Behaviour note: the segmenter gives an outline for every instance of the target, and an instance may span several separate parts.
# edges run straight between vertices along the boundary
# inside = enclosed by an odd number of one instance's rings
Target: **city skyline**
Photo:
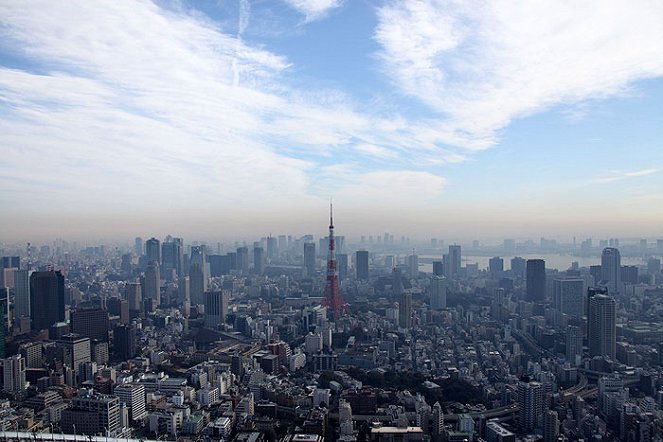
[[[5,3],[0,6],[0,142],[4,159],[0,165],[0,203],[5,209],[1,241],[53,238],[130,238],[140,231],[196,237],[249,237],[277,231],[323,233],[325,207],[333,196],[342,234],[358,236],[367,232],[391,231],[414,237],[660,237],[663,208],[660,104],[663,100],[663,6],[652,3],[587,2],[582,5],[444,3],[433,0],[414,2],[288,1],[264,3],[240,0],[226,3],[211,2]]]

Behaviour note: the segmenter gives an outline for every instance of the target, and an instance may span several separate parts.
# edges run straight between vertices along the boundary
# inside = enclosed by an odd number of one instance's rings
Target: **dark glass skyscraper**
[[[64,294],[65,290],[64,279],[64,275],[59,271],[46,271],[44,272],[33,272],[30,278],[30,295],[32,330],[38,330],[47,329],[55,323],[65,320],[65,309]]]
[[[369,255],[368,251],[357,251],[356,254],[355,264],[356,274],[357,279],[368,279],[369,273]]]
[[[541,259],[528,259],[526,265],[526,300],[530,302],[537,302],[545,300],[546,275],[545,266],[545,261]]]

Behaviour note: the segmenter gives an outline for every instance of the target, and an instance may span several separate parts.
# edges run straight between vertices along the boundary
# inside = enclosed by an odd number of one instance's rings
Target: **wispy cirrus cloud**
[[[381,46],[379,54],[385,72],[403,93],[415,97],[440,115],[439,129],[447,133],[446,142],[480,150],[498,142],[499,132],[513,120],[561,105],[575,104],[591,99],[599,99],[623,93],[634,80],[663,76],[663,26],[663,4],[644,0],[626,3],[619,1],[550,2],[542,1],[453,1],[433,0],[394,1],[378,8],[379,24],[374,37]]]
[[[630,178],[634,178],[647,176],[659,173],[661,169],[655,168],[646,168],[640,170],[627,172],[621,171],[611,171],[611,175],[594,179],[591,182],[595,184],[605,184]]]

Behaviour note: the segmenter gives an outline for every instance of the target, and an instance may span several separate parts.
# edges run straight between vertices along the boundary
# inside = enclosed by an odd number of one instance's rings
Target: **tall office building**
[[[134,282],[130,282],[125,285],[125,295],[129,305],[130,316],[135,317],[142,309],[142,287],[140,283]]]
[[[78,371],[81,364],[87,362],[91,362],[91,343],[89,338],[80,336],[75,334],[66,334],[56,341],[56,347],[60,358],[65,366],[69,367],[76,371]]]
[[[584,280],[579,278],[557,278],[553,280],[553,305],[555,309],[565,314],[576,317],[581,317],[585,315],[585,303]]]
[[[277,238],[270,235],[267,239],[266,243],[267,249],[267,257],[270,261],[270,262],[278,257],[278,247]]]
[[[448,279],[455,279],[460,276],[461,264],[461,245],[450,245],[448,255],[446,255],[447,259],[444,263],[444,270]]]
[[[14,355],[14,356],[4,359],[3,364],[4,383],[3,390],[6,393],[15,395],[18,394],[22,394],[26,388],[26,360],[20,355]]]
[[[588,343],[590,356],[604,356],[614,360],[616,349],[616,306],[615,299],[609,296],[601,294],[593,295],[589,300],[588,323]]]
[[[183,243],[181,238],[173,238],[172,241],[162,243],[161,266],[162,272],[167,279],[170,279],[174,272],[175,276],[181,276],[184,264]]]
[[[369,252],[361,250],[356,252],[355,261],[356,278],[364,280],[368,279],[369,275]]]
[[[601,260],[601,285],[607,287],[609,294],[622,294],[621,271],[621,259],[619,250],[615,248],[606,248],[602,251]]]
[[[566,338],[565,342],[566,346],[566,350],[565,354],[567,361],[574,365],[578,365],[581,361],[582,355],[583,339],[583,335],[582,330],[579,326],[568,325],[566,332]]]
[[[194,305],[204,304],[204,294],[207,290],[208,282],[203,269],[199,263],[196,263],[191,265],[189,272],[189,282],[190,302]]]
[[[543,412],[544,398],[544,392],[542,383],[531,381],[519,381],[517,388],[519,411],[519,424],[522,431],[527,432],[531,432],[537,426],[537,422]]]
[[[143,246],[144,248],[143,240],[140,236],[135,238],[134,247],[134,251],[135,255],[139,257],[143,255]]]
[[[543,442],[557,442],[559,434],[559,424],[560,424],[557,412],[552,410],[547,410],[544,415]]]
[[[236,268],[240,271],[242,275],[248,275],[249,269],[249,262],[248,247],[243,246],[236,249]]]
[[[65,320],[65,309],[64,296],[65,290],[64,275],[59,271],[46,271],[44,272],[33,272],[30,276],[30,297],[32,329],[37,330],[47,329],[56,322],[61,322]]]
[[[14,270],[14,289],[15,309],[14,313],[16,318],[25,317],[30,317],[30,272],[27,270]]]
[[[392,290],[395,297],[400,296],[403,292],[404,289],[402,277],[402,273],[400,268],[396,267],[392,269]]]
[[[504,262],[503,258],[497,256],[489,259],[489,272],[492,278],[496,278],[501,277],[504,271]]]
[[[444,276],[443,263],[442,261],[433,261],[432,266],[433,264],[433,275],[438,276]]]
[[[348,255],[346,254],[336,254],[336,258],[338,267],[339,279],[341,281],[347,278],[348,270]]]
[[[526,300],[530,302],[539,302],[545,300],[546,276],[545,265],[545,261],[541,259],[528,259],[526,265]]]
[[[431,299],[430,303],[431,309],[436,310],[445,309],[447,305],[446,299],[447,297],[447,280],[442,276],[433,276],[431,279],[430,291]]]
[[[161,282],[160,267],[158,261],[151,261],[148,266],[145,272],[144,282],[143,287],[143,297],[155,300],[158,304],[160,301]]]
[[[190,294],[190,276],[184,276],[179,278],[178,283],[178,300],[182,303],[183,307],[183,312],[185,316],[189,316],[190,314],[191,299]]]
[[[129,306],[128,301],[117,297],[111,297],[106,300],[107,309],[109,316],[114,316],[119,317],[119,321],[122,323],[129,323],[130,318],[129,313]]]
[[[408,276],[411,278],[417,278],[419,274],[419,264],[418,257],[417,255],[413,253],[413,254],[408,256],[407,258],[408,272]]]
[[[147,417],[148,413],[146,407],[146,394],[144,385],[136,383],[126,383],[115,386],[113,394],[119,398],[121,404],[125,404],[129,409],[129,418],[132,423],[136,423]]]
[[[113,330],[113,340],[115,356],[117,360],[125,361],[133,358],[136,354],[136,329],[131,325],[121,324],[115,326]]]
[[[160,241],[153,237],[145,242],[145,251],[146,261],[149,265],[149,263],[154,262],[161,263],[161,252]]]
[[[92,340],[96,340],[106,342],[109,340],[109,318],[108,311],[98,308],[86,308],[82,309],[78,309],[71,313],[71,328],[72,332],[81,336],[90,338]]]
[[[221,324],[225,323],[226,317],[228,313],[228,305],[230,296],[228,291],[222,290],[224,291],[208,291],[204,293],[205,301],[205,326],[207,327],[216,329]]]
[[[305,242],[304,245],[303,257],[304,259],[304,267],[306,276],[311,277],[315,276],[316,270],[316,262],[315,247],[315,243],[311,242]]]
[[[264,248],[257,246],[259,247],[254,247],[254,273],[261,276],[264,272],[265,262],[265,257]]]
[[[404,292],[400,294],[399,311],[399,327],[406,329],[411,328],[412,324],[412,294],[409,292]]]
[[[526,273],[526,260],[521,257],[515,257],[511,259],[511,271],[512,275],[516,278],[524,278]]]

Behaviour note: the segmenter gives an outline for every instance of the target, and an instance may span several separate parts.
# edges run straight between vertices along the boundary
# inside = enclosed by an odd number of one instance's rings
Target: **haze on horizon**
[[[239,0],[226,2],[61,2],[0,2],[0,205],[4,211],[0,241],[59,238],[126,238],[172,234],[188,238],[251,237],[283,233],[325,233],[329,197],[334,198],[340,234],[356,236],[387,231],[413,237],[480,238],[560,236],[662,237],[663,225],[663,4],[652,2],[585,1],[580,4],[483,2],[294,0],[267,2]]]

